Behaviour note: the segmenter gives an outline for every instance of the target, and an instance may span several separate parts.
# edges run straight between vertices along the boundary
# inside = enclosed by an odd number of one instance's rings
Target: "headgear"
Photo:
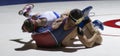
[[[78,24],[84,19],[82,11],[79,9],[73,9],[72,11],[71,9],[69,16],[75,23],[76,24]]]

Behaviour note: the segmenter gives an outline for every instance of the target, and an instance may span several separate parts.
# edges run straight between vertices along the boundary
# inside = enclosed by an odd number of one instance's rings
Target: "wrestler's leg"
[[[65,46],[69,46],[73,45],[74,40],[77,35],[76,29],[77,31],[76,27],[71,33],[66,36],[62,42],[62,45]]]

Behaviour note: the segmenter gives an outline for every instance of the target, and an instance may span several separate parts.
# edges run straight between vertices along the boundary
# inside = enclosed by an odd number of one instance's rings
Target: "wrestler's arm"
[[[67,18],[68,17],[67,13],[63,13],[62,15],[61,13],[61,17],[55,20],[52,24],[52,29],[56,29],[62,24],[63,20]]]
[[[83,28],[82,30],[79,26],[77,30],[78,32],[77,31],[79,39],[86,47],[93,47],[95,43],[98,38],[99,37],[97,37],[99,33],[97,33],[99,32],[95,30],[91,22],[88,23],[84,26],[89,28],[85,30],[89,30],[92,34],[92,37],[88,38],[89,37],[85,35],[85,32],[83,32]]]
[[[94,35],[90,38],[88,39],[86,35],[82,32],[83,33],[78,33],[79,40],[86,46],[84,47],[93,47],[94,44],[96,39],[98,38],[94,36],[98,35],[96,34],[98,33],[94,33]]]
[[[90,38],[94,37],[98,38],[95,40],[95,44],[101,44],[103,39],[102,39],[100,31],[98,30],[94,27],[92,22],[91,22],[85,26],[89,27],[87,28],[89,29],[91,30],[89,30],[92,36]],[[96,35],[95,36],[95,34],[96,34]]]

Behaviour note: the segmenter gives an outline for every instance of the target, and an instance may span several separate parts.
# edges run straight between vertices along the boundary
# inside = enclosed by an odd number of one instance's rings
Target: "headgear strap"
[[[71,19],[76,23],[74,24],[79,24],[81,21],[82,23],[82,21],[84,18],[84,16],[80,18],[77,20],[72,16],[71,17],[71,13],[70,15]]]

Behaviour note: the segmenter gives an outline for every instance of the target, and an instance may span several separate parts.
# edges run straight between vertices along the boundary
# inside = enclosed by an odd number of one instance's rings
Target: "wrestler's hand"
[[[57,29],[62,23],[63,20],[62,19],[58,19],[54,21],[52,25],[53,30],[54,29]]]
[[[62,13],[61,18],[63,18],[63,19],[68,17],[68,15],[67,14],[63,14]]]

